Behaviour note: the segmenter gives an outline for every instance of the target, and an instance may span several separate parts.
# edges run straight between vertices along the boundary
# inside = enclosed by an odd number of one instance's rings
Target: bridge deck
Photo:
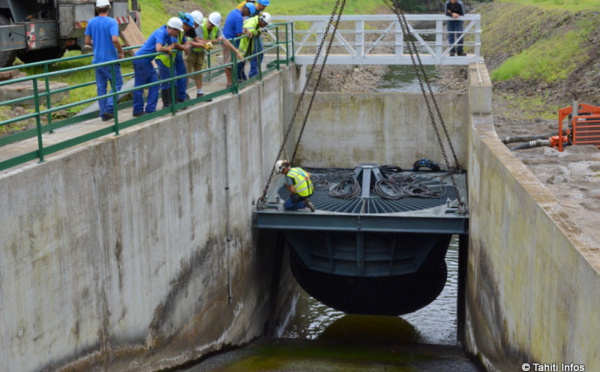
[[[327,63],[343,65],[409,65],[413,63],[409,53],[409,46],[414,45],[421,58],[422,63],[428,65],[464,65],[483,62],[480,54],[481,44],[481,18],[479,14],[468,14],[458,19],[464,23],[463,32],[455,33],[452,44],[445,24],[450,18],[442,14],[414,14],[406,16],[408,30],[406,32],[395,15],[343,15],[332,41],[328,35],[326,45],[330,41],[332,46]],[[295,22],[293,31],[295,60],[297,64],[312,64],[318,47],[324,38],[326,27],[329,21],[329,16],[311,16],[277,16],[276,18],[288,22]],[[467,55],[460,57],[451,57],[452,50],[462,45]]]
[[[412,60],[409,54],[403,54],[399,56],[395,55],[381,54],[372,54],[360,57],[350,55],[336,54],[329,54],[327,61],[327,65],[412,65]],[[430,55],[420,55],[422,65],[467,65],[481,61],[475,54],[468,54],[465,56],[450,56],[448,55],[439,57]],[[295,56],[295,64],[304,65],[309,65],[313,63],[315,57],[314,54],[299,54]],[[321,63],[323,58],[318,61]]]

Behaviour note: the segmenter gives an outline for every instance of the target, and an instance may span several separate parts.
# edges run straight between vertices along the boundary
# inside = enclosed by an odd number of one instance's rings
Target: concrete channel
[[[108,136],[46,158],[46,163],[25,165],[0,174],[0,311],[0,371],[154,371],[174,368],[220,350],[245,344],[273,332],[291,307],[293,284],[281,242],[259,234],[252,227],[252,211],[270,171],[304,77],[304,69],[291,65],[236,94],[125,130],[120,136]],[[587,371],[600,370],[600,296],[600,252],[567,216],[536,178],[501,144],[493,129],[491,84],[484,65],[472,65],[469,94],[436,94],[459,158],[469,171],[470,231],[462,330],[464,351],[491,370],[520,371],[523,363],[572,363],[584,365]],[[300,149],[301,164],[314,167],[351,166],[363,161],[407,165],[420,157],[442,158],[420,95],[415,93],[319,94]],[[453,350],[444,353],[465,360],[465,353]]]

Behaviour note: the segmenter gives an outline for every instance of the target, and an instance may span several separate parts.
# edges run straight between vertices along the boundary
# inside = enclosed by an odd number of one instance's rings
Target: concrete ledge
[[[352,168],[361,162],[375,162],[381,164],[393,164],[408,168],[418,159],[427,158],[443,163],[444,158],[421,93],[392,92],[389,93],[317,93],[298,152],[298,162],[304,165],[319,167],[345,167]],[[435,95],[460,163],[465,165],[468,160],[468,98],[466,94],[442,93]],[[451,166],[455,164],[441,128],[439,129]],[[294,137],[290,142],[295,143],[303,118],[298,118],[296,123]],[[305,114],[308,103],[306,99],[300,112]]]
[[[287,92],[295,90],[295,75],[284,69],[247,88],[238,95],[220,97],[214,101],[122,131],[121,136],[108,136],[49,157],[45,163],[25,165],[0,176],[0,355],[0,371],[154,371],[178,365],[230,344],[243,344],[262,334],[273,315],[273,279],[279,268],[275,244],[259,244],[252,228],[252,207],[261,192],[282,140],[283,107],[287,101]]]
[[[493,109],[492,102],[493,93],[491,80],[486,65],[482,63],[469,64],[469,98],[470,112],[474,114],[491,114]]]
[[[521,370],[522,363],[569,363],[584,364],[586,371],[600,370],[600,296],[600,249],[564,212],[556,199],[541,183],[501,142],[495,133],[492,115],[473,114],[471,118],[469,147],[471,153],[469,167],[470,237],[466,295],[467,307],[467,349],[486,362],[490,370],[509,371]]]

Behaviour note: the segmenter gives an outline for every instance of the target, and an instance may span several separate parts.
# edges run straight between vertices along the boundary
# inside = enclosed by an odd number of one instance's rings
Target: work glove
[[[207,50],[210,50],[214,47],[213,46],[212,42],[207,42],[204,44],[204,48]]]

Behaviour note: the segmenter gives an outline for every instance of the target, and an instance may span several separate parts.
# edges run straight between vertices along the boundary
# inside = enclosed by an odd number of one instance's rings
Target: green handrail
[[[90,58],[94,56],[92,52],[87,54],[83,54],[75,56],[67,57],[36,62],[25,64],[20,65],[16,65],[0,68],[0,72],[12,71],[16,69],[20,70],[25,69],[36,67],[49,65],[62,62],[69,62],[75,60]],[[132,46],[123,48],[123,50],[130,50],[142,47],[139,45],[137,46]]]
[[[58,71],[49,71],[49,64],[91,58],[92,54],[83,55],[2,68],[0,72],[18,69],[23,70],[43,65],[43,73],[0,82],[0,87],[12,84],[30,81],[33,85],[33,95],[0,103],[0,107],[34,99],[35,112],[0,122],[0,127],[21,121],[34,118],[36,122],[35,128],[0,138],[0,146],[37,136],[38,150],[0,162],[0,171],[37,158],[42,163],[47,155],[110,133],[120,135],[120,130],[163,115],[168,111],[173,114],[194,104],[227,94],[238,94],[239,90],[252,82],[262,80],[265,74],[260,63],[258,76],[239,84],[237,78],[238,61],[234,53],[230,63],[212,67],[211,57],[222,51],[218,49],[205,51],[209,68],[176,76],[174,72],[174,58],[171,54],[170,78],[160,79],[156,82],[116,91],[116,73],[115,64],[129,63],[138,59],[153,58],[163,53],[158,53],[124,58],[119,60],[70,68]],[[52,113],[95,102],[102,99],[112,99],[115,107],[114,124],[108,128],[99,130],[49,146],[44,146],[42,135],[52,130],[96,117],[98,112],[53,122]],[[50,95],[62,92],[68,92],[95,84],[95,80],[50,91],[50,79],[57,76],[84,71],[105,66],[111,66],[110,83],[112,90],[106,94],[53,107]],[[153,113],[121,122],[117,111],[131,105],[131,101],[118,104],[118,97],[141,89],[145,89],[168,82],[171,86],[172,105],[168,110],[162,109]],[[232,69],[232,86],[179,104],[176,99],[175,86],[177,80],[208,73],[212,78],[215,72],[222,73],[227,67]],[[250,60],[266,54],[275,51],[275,60],[267,65],[266,73],[279,70],[281,62],[288,65],[292,61],[288,52],[293,39],[293,23],[276,23],[267,27],[275,30],[275,42],[266,44],[264,50],[247,56],[244,60]],[[279,28],[285,28],[285,40],[280,40]],[[281,59],[280,47],[285,47],[286,55],[285,61]],[[40,93],[38,85],[42,80],[47,91]],[[45,99],[45,110],[40,106],[40,99]],[[42,117],[47,118],[47,125],[42,125]],[[135,73],[127,73],[122,77],[131,77]],[[234,42],[241,40],[244,36],[230,40]],[[139,48],[140,46],[123,48],[127,50]]]

